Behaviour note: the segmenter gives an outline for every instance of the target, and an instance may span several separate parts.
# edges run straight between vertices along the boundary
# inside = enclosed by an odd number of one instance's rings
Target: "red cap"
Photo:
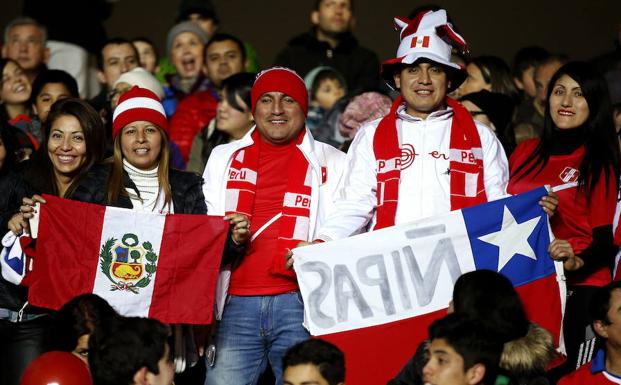
[[[306,116],[308,112],[308,93],[303,79],[294,71],[288,68],[282,67],[273,67],[259,73],[251,90],[251,108],[254,113],[258,99],[264,94],[268,92],[281,92],[293,98],[302,108]]]
[[[43,354],[32,362],[26,369],[20,381],[20,385],[47,385],[51,384],[66,385],[91,385],[93,384],[89,370],[86,364],[76,356],[68,352],[54,351]]]
[[[137,121],[148,121],[158,126],[167,132],[168,124],[165,112],[159,98],[155,93],[147,89],[134,86],[120,97],[119,103],[114,111],[112,129],[112,137],[115,138],[122,128],[131,123]]]

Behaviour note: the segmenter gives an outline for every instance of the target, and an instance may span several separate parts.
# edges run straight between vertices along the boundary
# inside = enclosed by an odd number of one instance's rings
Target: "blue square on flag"
[[[490,202],[485,204],[463,209],[462,212],[468,233],[475,262],[476,269],[485,269],[497,271],[508,277],[515,287],[555,273],[554,263],[547,250],[550,242],[550,238],[546,214],[538,203],[542,196],[547,195],[547,190],[542,187],[526,193]]]

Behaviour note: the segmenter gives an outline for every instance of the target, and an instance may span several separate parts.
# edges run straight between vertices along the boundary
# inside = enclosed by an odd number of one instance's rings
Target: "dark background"
[[[540,45],[553,52],[564,53],[575,59],[587,59],[612,49],[618,36],[621,23],[621,0],[524,0],[520,1],[500,0],[439,0],[435,3],[446,8],[454,23],[470,45],[472,55],[493,54],[510,61],[517,49],[527,45]],[[230,32],[251,43],[258,52],[260,65],[264,67],[271,65],[276,54],[292,36],[307,30],[310,24],[309,15],[315,0],[214,0],[221,22],[221,31]],[[109,36],[132,37],[145,35],[155,41],[162,55],[167,32],[174,22],[179,0],[119,0],[114,2],[112,15],[105,24]],[[407,16],[412,9],[428,2],[368,0],[356,0],[355,5],[355,14],[357,18],[355,33],[363,45],[377,52],[381,60],[393,57],[397,47],[397,33],[393,30],[392,17],[398,15]],[[0,26],[4,27],[9,20],[21,13],[22,1],[1,0]]]

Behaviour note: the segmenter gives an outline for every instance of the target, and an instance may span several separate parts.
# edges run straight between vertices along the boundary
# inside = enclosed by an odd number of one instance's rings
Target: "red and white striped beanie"
[[[127,124],[137,121],[148,121],[158,126],[166,132],[168,129],[168,123],[164,109],[158,96],[150,90],[134,86],[120,97],[118,105],[114,111],[113,115],[112,134],[113,139]]]

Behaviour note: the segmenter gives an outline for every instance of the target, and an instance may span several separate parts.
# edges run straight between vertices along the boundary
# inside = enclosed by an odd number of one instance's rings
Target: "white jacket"
[[[405,111],[405,107],[401,106],[397,111],[398,115],[397,124],[399,141],[402,151],[402,167],[395,224],[404,223],[450,211],[450,187],[449,152],[450,136],[453,113],[451,108],[434,112],[425,119],[410,116]],[[320,230],[317,238],[325,240],[345,238],[366,227],[374,225],[376,208],[377,164],[373,148],[374,135],[381,118],[365,124],[357,134],[348,152],[335,211]],[[484,185],[488,201],[505,196],[509,176],[507,159],[503,148],[496,136],[488,127],[475,121],[480,138],[483,155]]]
[[[345,154],[330,145],[314,140],[311,134],[307,129],[304,139],[298,147],[310,164],[312,169],[312,188],[310,214],[310,222],[308,240],[312,240],[318,230],[334,207],[333,203],[341,176],[345,159]],[[252,134],[255,128],[254,126],[244,137],[239,140],[215,147],[210,156],[203,175],[204,181],[203,188],[208,214],[213,215],[225,215],[225,203],[227,176],[234,155],[237,151],[253,144]],[[322,169],[325,173],[325,183],[322,183]]]

